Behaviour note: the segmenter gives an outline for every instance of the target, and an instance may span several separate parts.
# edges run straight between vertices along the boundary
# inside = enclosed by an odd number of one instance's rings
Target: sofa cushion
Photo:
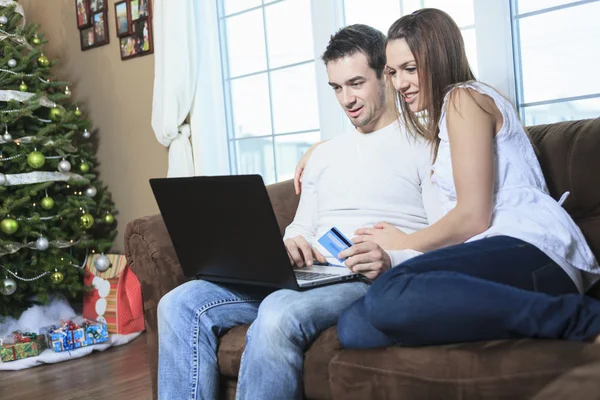
[[[586,120],[572,121],[529,127],[528,131],[534,145],[551,194],[555,199],[559,199],[562,194],[567,191],[571,193],[564,204],[565,208],[580,227],[597,259],[600,259],[600,186],[598,182],[598,173],[600,166],[600,118]]]
[[[575,369],[599,364],[600,346],[586,343],[561,341],[524,339],[415,348],[396,347],[368,350],[345,350],[338,353],[330,363],[330,380],[333,397],[348,399],[389,399],[404,398],[413,400],[424,399],[430,400],[455,398],[482,399],[529,399],[553,381]],[[600,384],[600,369],[587,368],[586,375]],[[567,382],[572,382],[573,389],[577,384],[575,379]]]
[[[330,328],[321,334],[305,354],[304,369],[304,390],[305,398],[312,399],[332,399],[329,382],[329,375],[328,366],[330,361],[342,348],[337,336],[337,332],[335,328]],[[230,379],[237,379],[242,354],[245,344],[245,335],[249,325],[244,325],[233,328],[223,336],[220,340],[218,351],[218,360],[222,375]]]

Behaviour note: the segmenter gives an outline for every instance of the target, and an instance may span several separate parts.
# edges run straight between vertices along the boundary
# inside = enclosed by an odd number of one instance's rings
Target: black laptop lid
[[[298,288],[297,283],[287,255],[266,188],[260,175],[221,176],[151,179],[150,183],[184,273],[188,277],[196,277],[211,281],[241,283],[284,288]]]

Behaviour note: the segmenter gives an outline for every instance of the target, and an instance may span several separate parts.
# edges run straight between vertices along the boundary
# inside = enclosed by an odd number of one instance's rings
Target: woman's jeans
[[[589,339],[600,333],[600,302],[579,294],[573,282],[563,270],[539,249],[523,241],[505,236],[497,236],[436,250],[411,259],[390,270],[374,281],[365,296],[356,301],[342,314],[338,323],[338,335],[345,348],[369,348],[396,345],[416,346],[515,338],[545,338],[577,340]]]

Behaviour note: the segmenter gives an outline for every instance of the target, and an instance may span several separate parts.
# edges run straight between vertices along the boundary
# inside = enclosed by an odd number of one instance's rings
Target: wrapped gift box
[[[46,349],[46,341],[44,336],[31,333],[23,333],[16,331],[18,332],[13,332],[12,336],[8,338],[0,339],[0,360],[3,362],[7,362],[37,356]]]
[[[73,320],[61,321],[61,325],[56,325],[48,327],[42,328],[41,333],[45,336],[49,347],[56,352],[67,351],[108,341],[108,333],[106,324],[104,323],[84,318],[77,318]]]

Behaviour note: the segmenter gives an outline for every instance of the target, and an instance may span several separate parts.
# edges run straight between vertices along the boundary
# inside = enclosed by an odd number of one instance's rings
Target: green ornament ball
[[[27,92],[28,88],[28,87],[23,81],[19,86],[19,90],[22,92]]]
[[[61,121],[64,116],[64,111],[62,108],[58,107],[54,107],[50,109],[49,116],[52,121],[57,122]]]
[[[43,209],[47,210],[51,210],[54,206],[55,202],[54,201],[51,197],[46,197],[41,200],[41,205]]]
[[[90,169],[89,164],[85,163],[81,163],[79,167],[80,172],[85,173],[87,173],[89,170]]]
[[[37,36],[32,39],[32,43],[35,45],[40,45],[41,43],[41,39]]]
[[[50,64],[49,60],[45,55],[41,55],[37,60],[39,66],[42,67],[48,67]]]
[[[28,165],[32,168],[37,169],[41,168],[44,164],[45,162],[45,158],[44,156],[41,152],[35,151],[33,152],[32,152],[28,155],[27,160]]]
[[[15,219],[11,218],[4,218],[0,223],[0,228],[5,234],[10,235],[14,234],[18,229],[19,228],[19,224],[18,223]]]
[[[80,117],[82,115],[82,111],[78,108],[80,107],[77,107],[74,113],[77,117]]]
[[[54,284],[58,284],[62,282],[64,278],[64,276],[62,272],[56,271],[51,275],[51,280]]]
[[[112,224],[114,221],[114,216],[112,214],[108,213],[104,215],[103,219],[106,224]]]
[[[88,229],[92,227],[94,223],[94,218],[91,214],[87,213],[82,215],[81,215],[79,219],[79,224],[80,228],[84,229]]]

